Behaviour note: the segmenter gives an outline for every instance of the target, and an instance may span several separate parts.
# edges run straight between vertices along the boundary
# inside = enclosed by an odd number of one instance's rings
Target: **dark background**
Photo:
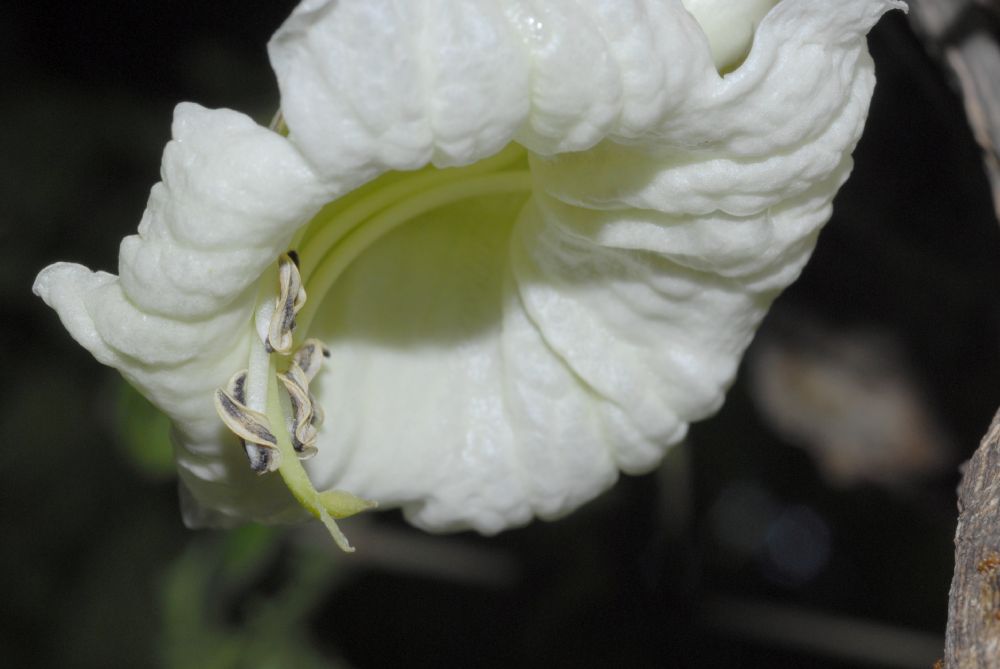
[[[818,454],[762,410],[751,362],[746,365],[720,414],[697,426],[657,473],[623,480],[609,493],[570,517],[485,539],[475,536],[429,537],[411,530],[393,512],[347,525],[359,553],[338,557],[315,527],[192,533],[181,526],[160,421],[70,339],[29,288],[38,269],[59,259],[115,271],[118,240],[135,229],[157,171],[174,104],[182,100],[239,109],[267,122],[278,102],[264,44],[294,3],[223,2],[14,3],[0,22],[0,333],[2,458],[0,462],[0,665],[52,667],[596,666],[767,667],[929,666],[942,639],[951,569],[958,464],[972,453],[1000,401],[1000,234],[961,106],[898,12],[883,18],[870,40],[879,80],[869,123],[856,155],[857,167],[804,275],[778,302],[748,361],[770,344],[792,364],[828,380],[847,368],[847,387],[916,396],[911,413],[878,421],[874,436],[842,435],[835,410],[828,431],[835,443],[853,438],[885,456],[883,463],[851,462],[855,476],[838,479]],[[906,431],[933,424],[935,439]]]

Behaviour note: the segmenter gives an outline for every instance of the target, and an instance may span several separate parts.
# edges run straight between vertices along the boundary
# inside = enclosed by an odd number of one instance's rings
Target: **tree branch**
[[[945,666],[949,669],[1000,667],[1000,411],[997,412],[978,450],[965,465],[958,498],[959,516],[955,539],[956,549],[955,570],[949,597],[949,613],[946,633]]]

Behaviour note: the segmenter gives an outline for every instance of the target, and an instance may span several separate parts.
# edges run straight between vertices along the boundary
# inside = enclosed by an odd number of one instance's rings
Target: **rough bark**
[[[959,516],[955,540],[955,569],[950,591],[945,656],[935,667],[942,665],[948,669],[1000,668],[1000,414],[998,410],[978,450],[965,466],[958,492]],[[991,186],[995,212],[1000,220],[1000,0],[910,0],[910,23],[928,51],[939,59],[961,94],[967,117],[975,139],[983,151],[983,165]]]
[[[949,597],[949,614],[946,634],[945,665],[948,669],[963,669],[1000,667],[1000,411],[997,412],[979,448],[965,467],[958,493],[959,516],[955,539],[956,551],[955,570]]]

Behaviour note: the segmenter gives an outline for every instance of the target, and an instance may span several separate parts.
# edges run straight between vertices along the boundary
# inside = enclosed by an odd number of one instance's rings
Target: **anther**
[[[314,408],[313,399],[308,392],[308,381],[304,373],[298,365],[293,362],[287,372],[278,374],[278,378],[284,386],[288,394],[293,414],[290,418],[290,429],[293,448],[302,460],[311,457],[317,452],[315,445],[317,433],[313,420]]]
[[[280,455],[277,449],[277,440],[272,431],[267,417],[262,413],[249,409],[245,404],[245,385],[247,372],[244,370],[234,375],[228,383],[226,389],[217,389],[214,400],[216,411],[226,426],[239,437],[243,444],[252,470],[259,474],[276,470],[280,463]]]
[[[304,341],[293,357],[293,361],[304,373],[308,381],[312,380],[318,372],[322,364],[324,358],[329,358],[330,354],[329,350],[319,339],[311,338]]]
[[[288,355],[291,351],[295,321],[295,316],[305,303],[306,296],[297,264],[297,254],[294,258],[288,252],[279,256],[279,291],[274,312],[269,323],[268,335],[265,345],[268,353],[277,352],[283,355]]]

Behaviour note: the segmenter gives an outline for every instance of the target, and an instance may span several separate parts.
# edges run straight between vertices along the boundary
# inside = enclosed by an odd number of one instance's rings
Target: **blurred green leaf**
[[[254,524],[250,524],[227,533],[220,550],[220,557],[226,580],[235,586],[245,583],[255,577],[266,565],[268,561],[274,558],[282,532],[277,528]]]
[[[299,669],[328,669],[345,666],[339,659],[326,657],[313,646],[307,635],[309,617],[315,607],[337,582],[335,566],[328,552],[286,545],[286,532],[259,526],[248,526],[223,534],[205,536],[192,543],[168,570],[163,587],[163,666],[169,669],[205,668],[210,669],[280,669],[288,667]]]
[[[158,480],[168,479],[174,476],[173,450],[170,435],[170,420],[129,384],[122,380],[119,385],[116,407],[117,414],[116,421],[119,437],[119,445],[127,460],[145,475]]]

